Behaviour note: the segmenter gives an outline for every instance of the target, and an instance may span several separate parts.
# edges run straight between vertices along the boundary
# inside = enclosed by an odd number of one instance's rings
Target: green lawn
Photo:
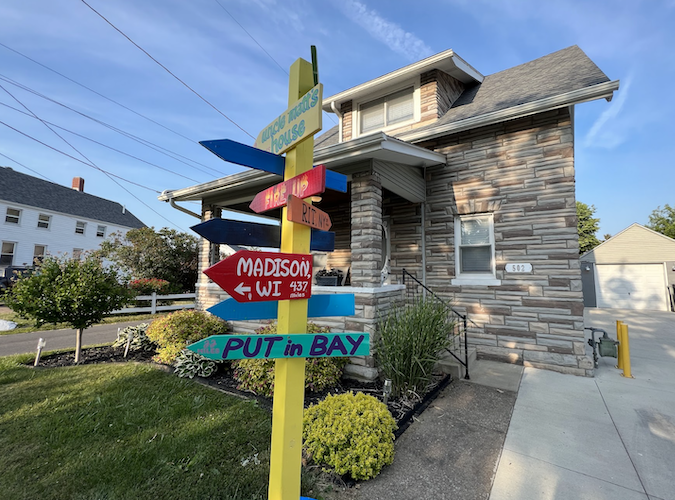
[[[37,331],[41,331],[61,329],[72,328],[65,323],[53,324],[47,324],[37,328],[32,320],[24,319],[20,317],[14,312],[0,313],[0,319],[5,320],[12,321],[17,324],[17,328],[6,331],[0,331],[0,335],[7,335]],[[161,314],[129,314],[109,316],[104,319],[101,324],[108,324],[124,322],[139,321],[147,320],[148,322],[160,318],[168,313]]]
[[[81,500],[154,499],[248,499],[267,498],[271,415],[253,402],[225,395],[189,380],[179,378],[148,365],[128,363],[74,366],[54,369],[37,369],[17,364],[17,356],[0,359],[0,499],[70,499]]]

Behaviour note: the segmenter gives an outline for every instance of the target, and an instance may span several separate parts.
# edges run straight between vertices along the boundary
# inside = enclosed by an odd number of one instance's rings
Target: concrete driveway
[[[525,369],[491,493],[490,500],[520,499],[651,499],[675,500],[675,313],[642,312],[622,310],[586,309],[585,324],[605,329],[616,339],[615,320],[623,320],[629,327],[633,380],[621,377],[614,358],[601,358],[595,378],[582,378],[529,368]]]

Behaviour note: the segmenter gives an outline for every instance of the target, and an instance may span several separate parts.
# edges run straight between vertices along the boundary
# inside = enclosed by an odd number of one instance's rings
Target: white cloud
[[[372,37],[388,46],[393,51],[405,57],[411,61],[416,61],[424,58],[432,54],[432,49],[412,33],[406,31],[397,24],[382,17],[377,11],[370,9],[364,4],[356,0],[347,0],[338,4],[345,15],[368,32]]]
[[[613,149],[625,141],[625,128],[617,124],[619,116],[625,104],[628,97],[632,81],[632,75],[629,75],[625,80],[612,103],[597,119],[591,127],[584,139],[584,145],[588,147],[593,146],[598,146]]]

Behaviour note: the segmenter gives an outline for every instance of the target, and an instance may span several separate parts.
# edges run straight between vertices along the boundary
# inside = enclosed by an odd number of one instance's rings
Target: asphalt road
[[[46,340],[46,345],[43,351],[48,351],[75,347],[76,337],[76,331],[72,329],[53,330],[15,334],[0,335],[0,357],[16,354],[36,352],[38,341],[41,337]],[[112,342],[116,339],[118,328],[123,328],[149,321],[146,320],[111,324],[96,325],[83,331],[82,345],[85,346]]]

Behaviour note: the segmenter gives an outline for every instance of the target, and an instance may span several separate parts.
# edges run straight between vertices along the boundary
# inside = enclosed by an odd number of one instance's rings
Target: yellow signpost
[[[301,454],[302,450],[302,425],[305,377],[305,359],[280,358],[276,360],[275,373],[269,488],[269,500],[296,500],[300,498]],[[311,169],[313,162],[314,133],[321,129],[321,85],[314,86],[313,65],[301,58],[291,65],[289,84],[289,109],[283,116],[288,116],[298,105],[298,98],[302,104],[304,95],[311,95],[314,89],[318,90],[319,99],[315,106],[311,106],[311,98],[308,102],[310,113],[315,109],[319,112],[318,129],[313,131],[309,136],[287,151],[285,165],[284,180],[290,179]],[[302,332],[306,332],[307,318],[307,300],[280,300],[278,308],[278,335]],[[287,220],[286,209],[284,206],[281,221],[281,253],[309,254],[311,228]],[[256,142],[256,147],[265,148]],[[273,149],[273,153],[281,154]]]

